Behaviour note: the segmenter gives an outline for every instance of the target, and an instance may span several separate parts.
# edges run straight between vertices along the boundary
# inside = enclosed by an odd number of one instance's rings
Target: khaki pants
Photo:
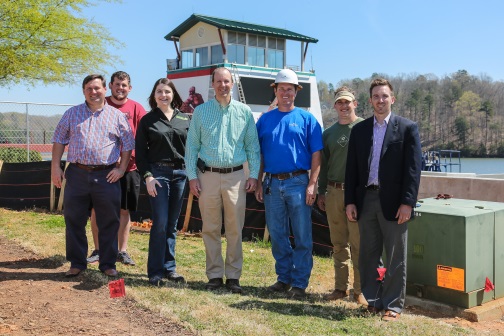
[[[360,242],[359,227],[357,222],[349,222],[346,216],[344,201],[344,191],[328,185],[326,196],[326,211],[330,232],[330,236],[333,247],[333,256],[335,272],[335,289],[345,291],[349,289],[349,274],[350,264],[353,263],[354,283],[353,281],[354,294],[361,294],[361,289],[359,267],[359,254]]]
[[[242,243],[242,230],[244,225],[246,201],[245,180],[244,169],[227,174],[221,174],[207,171],[198,175],[201,187],[199,205],[203,223],[202,234],[206,252],[206,274],[209,279],[226,277],[228,279],[239,279],[241,275],[243,262]],[[222,254],[221,232],[224,212],[224,218],[225,234],[227,243],[225,265]]]

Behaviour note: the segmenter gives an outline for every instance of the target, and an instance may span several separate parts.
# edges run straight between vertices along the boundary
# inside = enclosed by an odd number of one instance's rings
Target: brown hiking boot
[[[332,293],[325,295],[324,298],[326,300],[337,300],[342,299],[348,296],[350,292],[346,291],[335,289]]]
[[[276,283],[266,288],[270,291],[275,292],[286,292],[292,287],[288,284],[284,283],[280,281],[277,281]]]
[[[292,287],[288,292],[288,296],[293,299],[300,300],[305,298],[306,297],[306,293],[305,289],[296,287]]]
[[[360,294],[354,294],[353,296],[356,302],[362,305],[368,306],[368,303],[363,294],[362,293]]]

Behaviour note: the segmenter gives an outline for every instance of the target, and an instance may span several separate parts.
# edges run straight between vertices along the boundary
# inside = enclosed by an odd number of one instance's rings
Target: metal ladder
[[[212,85],[212,76],[209,76],[209,85],[207,101],[209,101],[215,98],[215,91]]]
[[[246,104],[246,102],[244,92],[240,79],[239,71],[237,66],[235,65],[237,64],[232,64],[232,71],[236,85],[238,90],[239,100],[241,103]]]

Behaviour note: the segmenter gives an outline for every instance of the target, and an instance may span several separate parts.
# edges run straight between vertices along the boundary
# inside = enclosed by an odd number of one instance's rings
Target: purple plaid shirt
[[[367,185],[379,185],[378,170],[379,172],[379,163],[381,155],[381,151],[387,127],[391,114],[389,114],[384,120],[383,124],[380,125],[374,117],[373,136],[373,145],[372,158],[370,168],[370,172]]]
[[[102,109],[93,113],[85,103],[72,107],[66,111],[56,127],[52,142],[68,145],[67,162],[75,162],[87,165],[110,165],[116,163],[120,156],[120,151],[129,151],[134,149],[134,137],[132,131],[125,114],[113,107],[107,104]]]

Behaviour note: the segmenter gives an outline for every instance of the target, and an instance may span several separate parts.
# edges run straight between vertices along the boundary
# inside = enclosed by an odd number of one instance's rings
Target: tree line
[[[417,122],[419,129],[423,150],[438,150],[445,149],[460,150],[463,157],[504,157],[504,141],[501,136],[504,124],[504,82],[494,81],[487,75],[473,76],[465,70],[460,70],[452,74],[440,77],[430,74],[421,75],[414,74],[391,76],[384,74],[374,73],[370,78],[364,79],[358,78],[341,80],[335,85],[322,81],[318,82],[319,93],[324,121],[324,127],[328,127],[337,121],[337,114],[333,108],[334,90],[340,86],[345,85],[353,89],[358,102],[357,115],[366,118],[372,115],[372,108],[369,102],[369,85],[374,78],[381,77],[388,79],[394,87],[396,101],[392,108],[393,112]]]

